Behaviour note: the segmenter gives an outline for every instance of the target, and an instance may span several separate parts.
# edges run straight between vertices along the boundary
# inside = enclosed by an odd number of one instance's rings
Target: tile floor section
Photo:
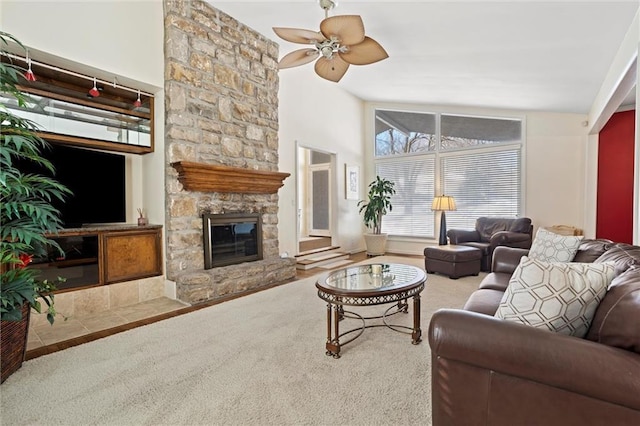
[[[32,322],[28,331],[27,351],[92,333],[123,325],[129,323],[184,308],[190,306],[180,301],[162,297],[136,304],[112,309],[108,311],[82,316],[72,316],[65,319],[59,314],[52,326],[47,322],[42,323]]]

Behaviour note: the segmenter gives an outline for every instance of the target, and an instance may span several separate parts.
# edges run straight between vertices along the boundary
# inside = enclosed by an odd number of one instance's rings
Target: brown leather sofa
[[[482,251],[481,268],[482,271],[489,271],[492,263],[492,256],[496,247],[501,246],[505,246],[523,248],[527,249],[531,247],[533,227],[530,218],[509,218],[487,217],[480,217],[476,221],[474,230],[450,229],[447,233],[450,244],[455,245],[464,245],[477,248]]]
[[[441,309],[433,315],[429,328],[429,342],[432,353],[432,403],[433,425],[605,425],[609,426],[640,425],[640,247],[604,240],[583,240],[574,262],[615,262],[618,273],[597,309],[589,331],[584,339],[560,334],[493,317],[512,274],[521,259],[529,250],[497,246],[494,253],[492,272],[486,276],[462,309]]]

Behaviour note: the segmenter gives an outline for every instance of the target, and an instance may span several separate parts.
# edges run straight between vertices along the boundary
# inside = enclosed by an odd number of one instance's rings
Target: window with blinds
[[[431,204],[435,195],[453,195],[457,205],[457,211],[447,212],[448,228],[474,229],[476,219],[481,216],[516,217],[522,213],[522,174],[521,163],[522,141],[522,122],[518,119],[437,114],[376,110],[376,153],[375,162],[377,175],[395,182],[396,193],[392,198],[393,211],[383,218],[382,232],[397,236],[428,238],[434,238],[436,231],[436,212],[431,212]]]
[[[476,218],[483,216],[515,217],[521,212],[521,182],[520,151],[518,147],[504,150],[488,152],[484,150],[480,150],[441,157],[441,186],[446,194],[454,197],[457,207],[456,211],[447,212],[447,228],[474,229]]]
[[[387,234],[420,237],[429,237],[434,235],[434,221],[431,206],[435,189],[435,168],[436,162],[435,155],[421,156],[395,159],[376,164],[376,174],[393,182],[396,192],[391,201],[393,208],[382,220],[382,232]]]

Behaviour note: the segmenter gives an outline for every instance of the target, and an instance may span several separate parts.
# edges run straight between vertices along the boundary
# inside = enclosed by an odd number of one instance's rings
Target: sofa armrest
[[[522,257],[528,254],[529,250],[528,249],[514,248],[506,246],[498,246],[494,251],[492,261],[492,272],[496,272],[512,274],[519,264]]]
[[[570,336],[555,333],[473,312],[453,309],[441,309],[434,314],[429,325],[429,343],[434,356],[456,361],[484,370],[492,371],[515,378],[539,383],[627,407],[633,410],[640,410],[640,356],[633,352]]]
[[[451,244],[455,245],[466,242],[473,242],[480,241],[480,234],[475,230],[470,230],[450,229],[447,233]]]
[[[526,233],[513,232],[509,231],[499,231],[492,235],[490,239],[490,247],[494,248],[498,246],[505,246],[521,248],[530,248],[532,240],[530,235]]]

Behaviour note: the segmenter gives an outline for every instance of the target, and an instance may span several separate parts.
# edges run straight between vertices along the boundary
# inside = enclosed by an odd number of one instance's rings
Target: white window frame
[[[415,156],[435,156],[436,160],[435,173],[435,195],[442,195],[441,159],[443,156],[456,154],[468,150],[473,151],[477,150],[498,151],[519,148],[520,158],[520,186],[519,190],[520,206],[519,216],[524,215],[526,210],[526,124],[526,116],[503,114],[486,114],[466,111],[462,112],[453,110],[419,110],[412,108],[391,107],[380,104],[369,104],[370,111],[368,115],[371,120],[367,128],[371,132],[368,138],[367,149],[372,160],[371,180],[376,176],[377,164],[391,162]],[[390,156],[376,157],[375,152],[376,135],[375,130],[376,110],[425,114],[436,114],[436,139],[437,143],[436,150],[422,153],[399,154]],[[521,128],[520,142],[500,142],[484,146],[477,146],[446,150],[441,150],[441,115],[451,115],[474,118],[508,120],[516,120],[520,122]],[[434,235],[429,236],[389,235],[390,239],[398,241],[427,240],[433,240],[438,233],[439,222],[437,220],[437,212],[432,212]]]

